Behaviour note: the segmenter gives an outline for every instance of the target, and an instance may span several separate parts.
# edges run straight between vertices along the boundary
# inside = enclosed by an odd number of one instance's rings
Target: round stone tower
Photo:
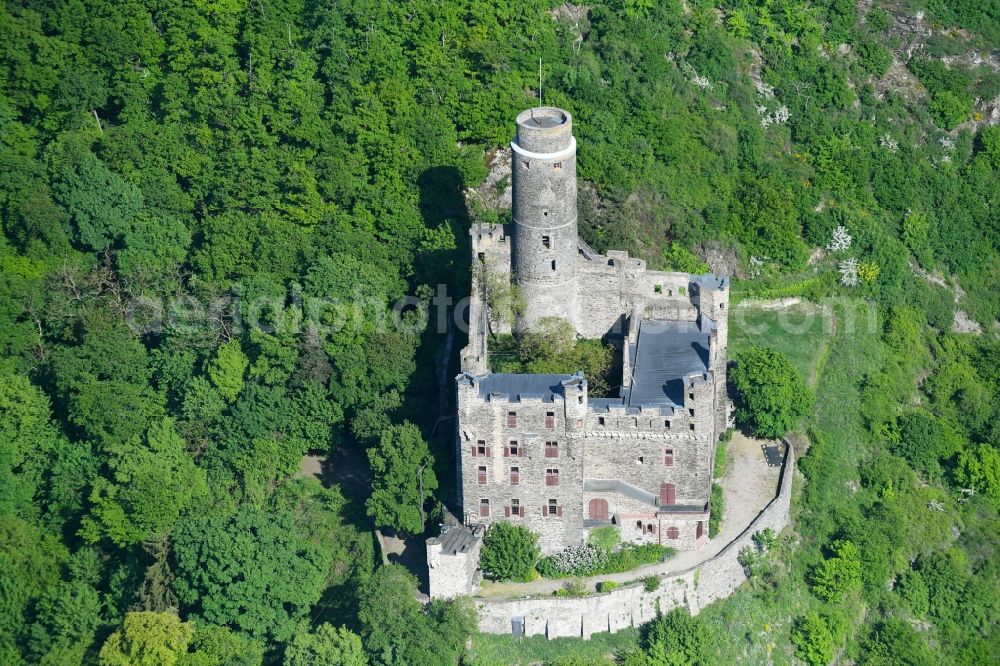
[[[512,236],[512,265],[514,281],[519,288],[524,302],[524,309],[514,325],[517,332],[525,331],[542,318],[555,316],[566,319],[576,328],[577,319],[576,272],[578,231],[577,224],[576,142],[572,134],[572,117],[568,112],[554,107],[539,107],[523,111],[517,118],[517,135],[512,144],[513,231]]]

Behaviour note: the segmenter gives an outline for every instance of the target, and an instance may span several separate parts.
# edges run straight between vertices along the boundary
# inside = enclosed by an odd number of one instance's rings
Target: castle
[[[512,149],[513,224],[476,227],[471,230],[474,271],[469,316],[469,344],[462,352],[462,373],[457,377],[458,519],[477,534],[494,521],[516,521],[539,534],[542,552],[548,554],[585,540],[591,528],[616,525],[623,542],[658,543],[681,550],[699,549],[707,542],[710,494],[716,442],[726,427],[729,405],[726,394],[728,278],[646,270],[645,262],[620,251],[599,255],[577,236],[576,144],[568,111],[544,106],[519,113]],[[487,365],[489,333],[527,333],[552,316],[569,322],[579,337],[609,341],[620,351],[623,369],[620,392],[616,397],[590,397],[584,374],[493,374]],[[485,280],[512,281],[523,303],[511,324],[490,317]],[[441,538],[428,546],[433,596],[435,566],[441,566]],[[476,538],[463,540],[467,550]]]

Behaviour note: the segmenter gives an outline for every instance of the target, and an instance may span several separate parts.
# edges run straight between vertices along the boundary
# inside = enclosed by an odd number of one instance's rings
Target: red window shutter
[[[522,519],[525,515],[525,508],[524,506],[520,506],[519,509],[520,514],[519,514]]]
[[[664,462],[665,466],[672,467],[673,465],[673,449],[666,449],[665,452]]]
[[[519,472],[515,472],[513,470],[510,474],[510,481],[511,485],[519,485]]]
[[[548,508],[547,504],[543,504],[542,511],[543,518],[548,516]]]
[[[524,446],[520,446],[518,450],[518,457],[522,457],[526,456],[526,450]]]
[[[474,445],[471,445],[471,453],[472,457],[477,457],[478,454],[477,449],[478,448],[476,444],[472,444]]]
[[[660,504],[665,506],[675,505],[675,496],[676,492],[675,485],[671,483],[662,483],[660,487]]]
[[[563,505],[562,507],[561,505],[557,507],[557,517],[562,517],[563,515]]]
[[[509,506],[505,506],[505,517],[510,517],[511,514],[511,510]]]
[[[509,446],[504,446],[503,452],[503,456],[505,457],[509,457],[510,455],[510,451]]]
[[[488,458],[489,457],[491,456],[491,447],[489,446],[487,446],[485,450],[485,454]]]

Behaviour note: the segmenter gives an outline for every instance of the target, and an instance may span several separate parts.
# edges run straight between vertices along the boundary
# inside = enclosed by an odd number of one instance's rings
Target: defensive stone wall
[[[743,532],[714,557],[690,569],[660,577],[660,588],[648,593],[641,581],[607,593],[578,598],[545,597],[510,600],[477,600],[480,631],[502,635],[511,633],[516,620],[520,622],[525,635],[543,635],[549,638],[564,637],[589,637],[593,634],[607,631],[614,632],[630,626],[637,627],[655,618],[657,611],[666,612],[677,607],[685,607],[694,615],[709,603],[727,597],[748,578],[738,559],[739,550],[752,543],[752,535],[768,527],[779,533],[788,525],[794,458],[792,446],[788,442],[777,495]]]

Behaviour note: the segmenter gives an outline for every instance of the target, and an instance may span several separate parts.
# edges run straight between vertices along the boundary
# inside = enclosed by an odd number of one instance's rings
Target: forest
[[[1000,655],[1000,425],[1000,0],[614,0],[577,5],[549,0],[368,0],[9,0],[0,14],[0,663],[57,665],[468,664],[987,664]],[[792,527],[748,566],[750,582],[694,617],[673,611],[637,631],[555,645],[479,635],[470,601],[419,603],[416,579],[397,564],[381,564],[372,529],[429,534],[455,496],[448,379],[440,367],[460,349],[429,304],[441,285],[457,304],[469,289],[468,228],[474,222],[505,221],[510,212],[487,202],[492,160],[511,139],[516,112],[538,103],[539,58],[545,102],[572,112],[579,149],[581,235],[597,250],[624,249],[658,269],[728,273],[734,300],[789,298],[835,302],[840,322],[859,311],[874,313],[873,328],[840,326],[829,336],[768,337],[766,343],[788,355],[821,348],[810,407],[793,429],[799,450]],[[301,471],[304,457],[359,462],[371,483],[324,483]],[[605,349],[580,347],[580,362],[606,369]]]

